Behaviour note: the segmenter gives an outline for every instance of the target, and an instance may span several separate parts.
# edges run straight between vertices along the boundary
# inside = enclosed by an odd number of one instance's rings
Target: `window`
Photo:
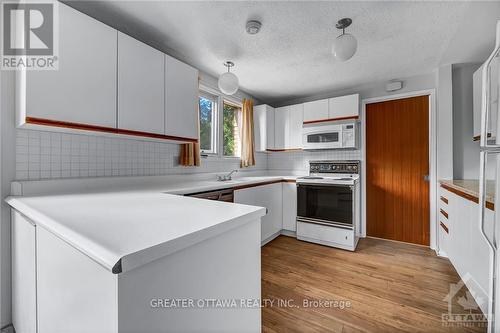
[[[225,101],[223,103],[223,156],[234,156],[239,157],[241,148],[240,138],[241,112],[241,107],[229,102]]]
[[[217,139],[216,141],[217,133],[217,97],[212,95],[207,94],[199,95],[199,108],[200,130],[200,148],[201,152],[209,154],[216,154],[217,152],[216,145],[217,147]]]

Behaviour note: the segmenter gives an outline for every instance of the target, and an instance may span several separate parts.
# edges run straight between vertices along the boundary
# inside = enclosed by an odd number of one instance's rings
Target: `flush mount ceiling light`
[[[226,61],[223,65],[227,67],[227,72],[224,73],[219,76],[218,82],[218,86],[222,93],[226,94],[227,95],[233,95],[238,89],[239,85],[239,81],[236,75],[230,72],[230,67],[234,67],[234,63],[230,61]]]
[[[356,38],[352,35],[344,32],[346,28],[351,25],[352,21],[350,18],[343,18],[336,23],[336,28],[342,30],[342,34],[340,35],[334,40],[332,48],[332,52],[335,58],[340,61],[345,61],[351,58],[355,53],[357,49],[357,42]]]
[[[249,20],[246,24],[246,32],[249,34],[253,35],[257,34],[260,30],[262,25],[260,21],[254,20]]]

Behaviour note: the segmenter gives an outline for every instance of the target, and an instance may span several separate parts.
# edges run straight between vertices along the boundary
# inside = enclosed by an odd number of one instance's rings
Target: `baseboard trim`
[[[282,229],[280,233],[285,236],[290,237],[296,238],[296,233],[297,232],[293,231]]]
[[[3,333],[15,333],[15,330],[13,324],[9,324],[5,326],[1,328],[0,327],[0,332]]]
[[[261,246],[263,246],[270,242],[279,236],[280,236],[281,232],[282,231],[279,231],[273,234],[269,237],[265,239],[262,241],[261,242]]]

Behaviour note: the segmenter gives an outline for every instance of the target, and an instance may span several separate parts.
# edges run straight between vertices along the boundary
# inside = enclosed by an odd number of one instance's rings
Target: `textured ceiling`
[[[352,87],[363,83],[404,77],[431,72],[443,61],[478,61],[477,57],[484,56],[494,39],[494,18],[500,18],[499,3],[439,2],[410,2],[378,1],[362,2],[292,1],[288,2],[252,1],[193,2],[151,1],[82,1],[69,4],[117,28],[143,40],[192,65],[216,77],[225,69],[222,63],[226,60],[233,60],[236,65],[233,71],[239,76],[241,88],[262,101],[272,104],[276,102]],[[336,62],[331,54],[331,45],[338,32],[334,27],[335,22],[342,17],[352,17],[353,25],[347,29],[358,39],[358,50],[354,57],[346,62]],[[264,26],[258,35],[248,35],[245,31],[245,22],[249,19],[259,19]]]

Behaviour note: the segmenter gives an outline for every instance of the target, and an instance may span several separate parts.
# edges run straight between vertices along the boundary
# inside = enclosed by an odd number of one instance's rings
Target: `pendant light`
[[[356,38],[352,35],[345,32],[345,28],[351,25],[352,21],[350,18],[343,18],[336,23],[336,28],[342,30],[342,34],[340,35],[334,40],[332,48],[332,52],[335,58],[340,61],[346,61],[352,57],[355,53],[357,49],[357,42]]]
[[[238,89],[239,85],[239,81],[236,75],[235,74],[230,72],[230,67],[234,67],[234,63],[230,61],[226,61],[223,65],[227,67],[227,72],[224,73],[219,76],[218,82],[218,86],[222,93],[226,95],[233,95]]]

